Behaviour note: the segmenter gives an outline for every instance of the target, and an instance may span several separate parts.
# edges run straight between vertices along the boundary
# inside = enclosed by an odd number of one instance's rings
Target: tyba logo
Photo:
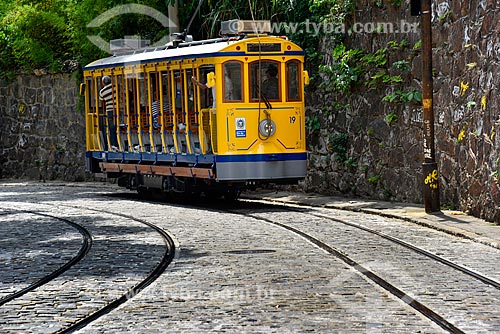
[[[114,17],[124,14],[140,14],[150,16],[156,20],[164,27],[168,27],[171,29],[176,27],[167,16],[155,9],[141,4],[128,4],[114,7],[101,14],[90,22],[87,26],[87,28],[97,28]],[[86,36],[91,42],[102,50],[110,54],[112,53],[108,42],[107,42],[99,36],[93,35]],[[152,46],[161,46],[167,44],[169,41],[169,36],[165,36]]]

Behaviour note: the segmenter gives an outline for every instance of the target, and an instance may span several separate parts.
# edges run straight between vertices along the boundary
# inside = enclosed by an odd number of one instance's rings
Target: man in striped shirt
[[[102,84],[105,86],[100,90],[99,95],[100,99],[105,102],[105,108],[107,116],[108,122],[108,128],[111,147],[111,150],[116,151],[118,150],[118,144],[116,130],[116,126],[114,117],[115,99],[112,84],[111,78],[108,76],[102,76]]]

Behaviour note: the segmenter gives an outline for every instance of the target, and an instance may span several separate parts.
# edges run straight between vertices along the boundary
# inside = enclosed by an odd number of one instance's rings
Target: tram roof
[[[92,70],[117,66],[122,66],[126,65],[147,63],[183,59],[209,57],[235,55],[246,55],[244,51],[219,53],[229,46],[242,40],[224,39],[218,39],[214,40],[198,41],[190,43],[182,43],[178,48],[168,48],[167,46],[157,47],[148,47],[124,54],[118,54],[92,62],[84,67],[84,70]],[[269,36],[270,38],[278,38],[273,36]]]

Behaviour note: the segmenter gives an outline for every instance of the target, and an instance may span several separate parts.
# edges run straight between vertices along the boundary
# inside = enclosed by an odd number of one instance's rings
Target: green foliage
[[[471,110],[476,106],[476,102],[472,100],[470,101],[468,101],[466,105],[466,109],[470,111]]]
[[[394,195],[390,189],[388,188],[384,188],[382,192],[382,194],[384,198],[384,200],[389,201]]]
[[[92,0],[8,0],[0,2],[0,77],[7,76],[10,72],[25,71],[30,71],[34,69],[43,69],[47,71],[74,70],[76,68],[65,69],[67,62],[84,64],[107,55],[93,44],[86,36],[97,35],[107,41],[113,39],[122,38],[126,35],[138,35],[145,39],[149,39],[154,43],[168,33],[168,29],[164,28],[157,20],[146,15],[134,14],[124,14],[116,16],[97,28],[87,28],[88,24],[99,15],[112,8],[127,3],[121,0],[96,1]],[[156,0],[141,0],[140,3],[166,14],[170,0],[160,2]],[[185,5],[194,3],[180,0]]]
[[[26,69],[44,67],[49,67],[57,70],[59,57],[65,54],[68,47],[66,33],[66,24],[64,18],[60,16],[58,12],[45,11],[41,5],[35,5],[28,4],[15,6],[1,18],[0,43],[2,46],[2,58],[7,57],[9,63],[3,62],[2,67],[10,67],[12,63],[19,64],[20,69]],[[9,69],[15,69],[14,66]]]
[[[392,64],[393,68],[394,68],[401,71],[407,71],[411,70],[411,66],[410,68],[408,61],[404,60],[399,60],[401,61],[396,61]]]
[[[390,75],[387,71],[383,70],[372,76],[370,78],[365,84],[368,88],[375,89],[379,87],[381,82],[382,83],[388,85],[392,85],[396,84],[401,83],[403,82],[403,78],[399,75]]]
[[[389,48],[398,50],[407,47],[408,43],[405,39],[399,42],[395,41],[391,41],[387,43],[388,47],[379,49],[373,53],[366,53],[360,49],[349,49],[342,43],[337,44],[332,53],[333,63],[328,65],[321,65],[319,68],[320,72],[324,74],[321,86],[332,92],[337,92],[343,95],[348,95],[354,89],[355,85],[365,79],[364,85],[369,89],[378,89],[384,86],[390,86],[396,88],[404,83],[403,75],[393,72],[409,72],[411,68],[407,60],[403,60],[395,61],[390,68],[388,68]],[[387,95],[383,100],[389,102],[407,102],[420,99],[421,101],[421,96],[413,91],[407,92],[403,92],[397,89],[396,93]]]
[[[453,12],[450,10],[445,11],[442,15],[437,18],[438,22],[442,24],[451,18]]]
[[[76,24],[75,18],[85,17],[75,10],[76,2],[69,0],[30,1],[11,1],[7,4],[4,3],[0,15],[0,72],[0,76],[6,76],[9,72],[18,71],[29,71],[35,69],[43,69],[51,71],[57,71],[61,70],[66,60],[77,59],[81,58],[81,45],[74,35],[74,31],[83,31],[85,27]],[[86,25],[90,20],[85,22]]]
[[[306,129],[311,133],[313,133],[320,130],[321,126],[320,119],[317,115],[314,115],[306,119]]]
[[[345,166],[350,169],[356,169],[358,167],[358,163],[356,159],[353,157],[349,157],[345,162]]]
[[[366,65],[373,65],[377,67],[382,67],[386,65],[388,60],[387,55],[387,48],[383,48],[378,50],[373,54],[365,54],[361,59],[364,63]]]
[[[344,44],[340,43],[335,48],[332,55],[334,60],[333,65],[320,65],[320,72],[326,74],[325,79],[321,86],[333,91],[338,91],[344,94],[349,92],[354,84],[359,81],[362,69],[359,63],[363,56],[362,50],[358,49],[347,49]]]
[[[88,24],[99,15],[114,7],[134,2],[119,0],[96,1],[92,0],[5,0],[0,3],[0,76],[4,76],[10,71],[29,71],[36,68],[56,71],[64,67],[64,63],[69,60],[77,60],[81,65],[107,55],[94,45],[86,36],[93,35],[100,37],[105,41],[122,38],[128,35],[137,35],[154,43],[169,33],[168,28],[163,27],[157,20],[146,15],[134,14],[117,15],[97,28],[88,28]],[[273,31],[277,34],[285,34],[305,50],[308,69],[313,80],[323,56],[317,47],[321,37],[326,34],[321,28],[318,34],[314,35],[304,29],[306,20],[320,24],[324,22],[342,23],[354,10],[353,0],[299,0],[295,1],[259,0],[226,0],[216,1],[210,0],[203,2],[199,13],[193,17],[193,21],[189,32],[196,40],[217,37],[221,21],[231,19],[265,19],[277,23],[293,22],[298,24],[296,31]],[[178,13],[181,32],[186,28],[198,5],[198,1],[178,0]],[[142,0],[137,2],[167,14],[169,4],[174,4],[175,0]]]
[[[336,153],[336,161],[343,163],[347,161],[347,153],[348,143],[349,137],[347,133],[334,133],[329,136],[329,143],[328,145],[329,149]],[[354,160],[349,163],[352,166],[355,162]]]
[[[392,3],[397,7],[401,7],[402,1],[403,0],[390,0],[391,4]]]
[[[407,40],[404,39],[400,41],[389,41],[387,44],[390,48],[395,49],[402,49],[406,47],[408,47],[409,44]]]
[[[397,103],[405,103],[414,101],[419,102],[423,101],[422,100],[422,95],[420,91],[415,90],[405,91],[401,90],[397,90],[393,93],[388,94],[382,99],[384,102]]]
[[[422,41],[420,40],[416,42],[413,47],[413,50],[420,50],[422,46]]]
[[[396,113],[395,115],[395,112],[391,112],[390,114],[386,115],[385,119],[387,124],[390,126],[397,121],[398,117]]]

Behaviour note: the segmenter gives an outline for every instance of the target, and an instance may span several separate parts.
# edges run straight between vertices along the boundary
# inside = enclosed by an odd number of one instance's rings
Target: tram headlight
[[[275,122],[269,119],[264,119],[266,120],[262,120],[259,124],[259,132],[262,136],[266,137],[270,137],[274,134],[276,130],[276,126]]]

